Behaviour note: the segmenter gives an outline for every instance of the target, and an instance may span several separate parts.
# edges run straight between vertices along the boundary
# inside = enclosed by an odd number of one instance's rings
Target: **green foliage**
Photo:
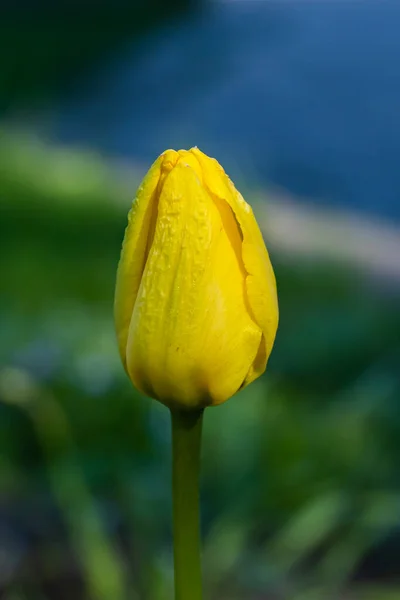
[[[56,5],[49,0],[36,0],[34,4],[25,6],[23,11],[19,3],[10,2],[0,7],[0,114],[18,106],[26,106],[28,100],[30,107],[69,91],[73,83],[79,80],[84,84],[86,76],[92,69],[120,51],[128,44],[133,45],[144,33],[167,19],[194,8],[197,2],[193,0],[131,0],[127,2],[123,0],[97,0],[95,7],[91,1],[69,0],[59,0]]]
[[[4,288],[0,301],[0,486],[9,533],[9,570],[0,567],[0,583],[4,598],[38,600],[57,598],[168,600],[172,586],[169,414],[162,406],[140,397],[132,388],[120,364],[113,332],[112,311],[115,272],[129,204],[138,180],[96,156],[39,145],[38,141],[0,132],[0,262]],[[363,568],[378,550],[387,564],[399,549],[398,520],[399,491],[398,442],[400,431],[400,342],[399,295],[336,265],[295,259],[286,262],[272,251],[280,292],[281,326],[266,376],[223,406],[205,411],[203,487],[204,565],[209,599],[268,598],[303,600],[340,600],[344,589],[351,600],[388,600],[400,594],[396,586],[368,586]]]

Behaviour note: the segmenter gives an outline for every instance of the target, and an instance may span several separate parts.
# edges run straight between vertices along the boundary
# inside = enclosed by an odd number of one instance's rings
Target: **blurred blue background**
[[[0,4],[0,262],[3,279],[0,301],[0,597],[5,600],[170,600],[172,593],[169,415],[164,408],[134,392],[117,356],[112,317],[115,272],[128,211],[135,189],[153,160],[165,149],[196,145],[222,163],[257,214],[271,254],[279,286],[281,324],[266,375],[223,406],[205,411],[202,496],[206,598],[220,600],[393,600],[400,598],[400,134],[400,3],[396,0],[331,0],[133,1],[72,1],[20,0]]]

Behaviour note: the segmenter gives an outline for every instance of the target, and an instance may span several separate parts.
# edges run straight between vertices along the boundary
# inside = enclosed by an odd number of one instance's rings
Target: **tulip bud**
[[[197,148],[187,151],[166,150],[153,164],[138,190],[130,212],[117,275],[115,302],[115,321],[120,353],[125,368],[132,382],[139,391],[162,402],[171,408],[197,409],[222,403],[264,372],[275,338],[278,322],[278,307],[275,277],[263,239],[251,208],[236,189],[217,161],[208,157]]]

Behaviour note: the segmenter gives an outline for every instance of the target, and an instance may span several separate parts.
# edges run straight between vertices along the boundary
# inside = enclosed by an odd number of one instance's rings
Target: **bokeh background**
[[[266,375],[226,404],[205,412],[202,495],[206,599],[220,600],[397,600],[400,596],[400,236],[400,3],[396,0],[239,0],[233,1],[91,0],[10,0],[0,4],[0,421],[0,599],[7,600],[167,600],[172,598],[172,570],[169,412],[137,394],[126,379],[117,354],[112,318],[114,279],[127,213],[137,184],[157,155],[167,147],[198,147],[219,159],[255,209],[268,244],[278,280],[281,314],[280,329]]]

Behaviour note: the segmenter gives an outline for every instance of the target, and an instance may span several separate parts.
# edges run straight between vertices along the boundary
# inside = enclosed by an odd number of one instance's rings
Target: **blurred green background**
[[[112,310],[115,275],[127,214],[134,191],[149,165],[147,159],[125,160],[105,154],[94,145],[63,144],[26,128],[30,111],[63,96],[90,69],[126,41],[144,38],[169,16],[196,10],[194,5],[153,3],[150,10],[138,1],[128,11],[105,9],[95,16],[85,4],[80,23],[61,26],[45,3],[25,3],[35,9],[33,21],[25,20],[14,10],[3,9],[0,62],[0,261],[2,277],[0,307],[0,598],[7,600],[167,600],[173,597],[170,479],[170,436],[168,411],[135,393],[120,364],[113,329]],[[361,216],[338,223],[331,252],[318,252],[318,243],[307,250],[275,234],[285,202],[276,192],[264,195],[244,168],[241,173],[245,193],[263,225],[278,280],[281,318],[277,340],[266,375],[223,406],[205,411],[202,487],[205,598],[219,600],[389,600],[400,599],[400,327],[398,261],[399,235],[395,225],[372,222],[363,238],[357,232]],[[392,243],[385,268],[362,268],[358,259],[366,248],[383,248],[389,231]],[[332,216],[321,211],[303,235],[306,240],[324,238]],[[305,229],[294,202],[291,222],[295,232]],[[357,244],[343,259],[343,232]]]

